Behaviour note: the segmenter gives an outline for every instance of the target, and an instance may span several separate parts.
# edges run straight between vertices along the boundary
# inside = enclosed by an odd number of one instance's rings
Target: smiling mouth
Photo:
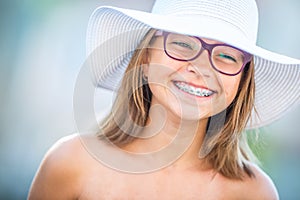
[[[210,90],[193,86],[185,82],[177,81],[173,81],[174,84],[178,89],[183,91],[189,94],[200,97],[208,97],[214,94],[215,92]]]

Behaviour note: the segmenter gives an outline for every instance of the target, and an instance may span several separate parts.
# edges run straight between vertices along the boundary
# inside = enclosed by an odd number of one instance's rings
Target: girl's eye
[[[187,48],[193,50],[193,47],[189,44],[185,42],[177,41],[175,41],[172,43],[181,47]]]
[[[222,53],[221,54],[220,52],[219,57],[227,59],[233,61],[233,62],[237,62],[237,60],[233,57],[229,55]]]

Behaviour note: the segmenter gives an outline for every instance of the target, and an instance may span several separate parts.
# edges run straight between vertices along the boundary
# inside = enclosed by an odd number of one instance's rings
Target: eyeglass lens
[[[165,50],[168,55],[169,56],[174,59],[182,61],[190,61],[195,59],[203,52],[202,43],[200,39],[195,37],[173,33],[169,33],[165,39]],[[229,46],[225,44],[218,44],[210,46],[214,46],[211,51],[209,50],[210,61],[214,68],[218,71],[225,74],[232,75],[236,74],[240,71],[244,64],[245,60],[243,52],[233,47]]]

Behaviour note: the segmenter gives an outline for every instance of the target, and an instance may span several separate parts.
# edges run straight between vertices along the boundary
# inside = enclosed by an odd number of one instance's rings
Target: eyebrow
[[[228,45],[226,43],[218,41],[212,39],[199,37],[190,35],[187,35],[179,33],[175,33],[173,34],[178,34],[191,37],[199,38],[205,41],[206,42],[205,40],[209,40],[208,41],[207,43],[212,44],[224,44]],[[165,32],[167,32],[169,31],[157,30],[155,34],[153,35],[156,36],[163,36],[164,31]],[[174,33],[172,32],[171,32],[169,33]],[[212,42],[212,43],[210,42],[211,40]]]

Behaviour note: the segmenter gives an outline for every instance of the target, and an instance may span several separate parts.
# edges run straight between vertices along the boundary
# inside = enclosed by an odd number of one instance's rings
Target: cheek
[[[149,64],[148,75],[148,80],[149,84],[164,85],[167,83],[167,78],[168,76],[171,72],[171,70],[160,64]]]
[[[170,75],[174,73],[180,69],[182,64],[179,62],[175,60],[168,57],[163,50],[164,49],[155,48],[157,49],[153,49],[149,50],[149,62],[148,71],[150,78],[156,79],[154,78]]]
[[[154,96],[163,98],[167,98],[168,96],[172,94],[170,88],[172,77],[173,73],[174,75],[174,70],[171,68],[166,66],[166,65],[155,63],[150,63],[148,67],[148,82],[150,89]]]
[[[240,81],[240,75],[236,76],[238,77],[228,77],[228,80],[225,80],[223,82],[223,88],[225,93],[226,101],[227,106],[231,104],[235,97],[236,97]],[[227,77],[225,78],[227,79]]]
[[[164,56],[159,56],[163,58],[156,58],[158,59],[152,58],[150,61],[150,65],[149,63],[147,73],[148,77],[148,81],[151,83],[160,84],[166,85],[174,76],[179,76],[178,73],[177,73],[180,67],[178,64],[171,61],[167,58],[168,59],[164,59]]]

